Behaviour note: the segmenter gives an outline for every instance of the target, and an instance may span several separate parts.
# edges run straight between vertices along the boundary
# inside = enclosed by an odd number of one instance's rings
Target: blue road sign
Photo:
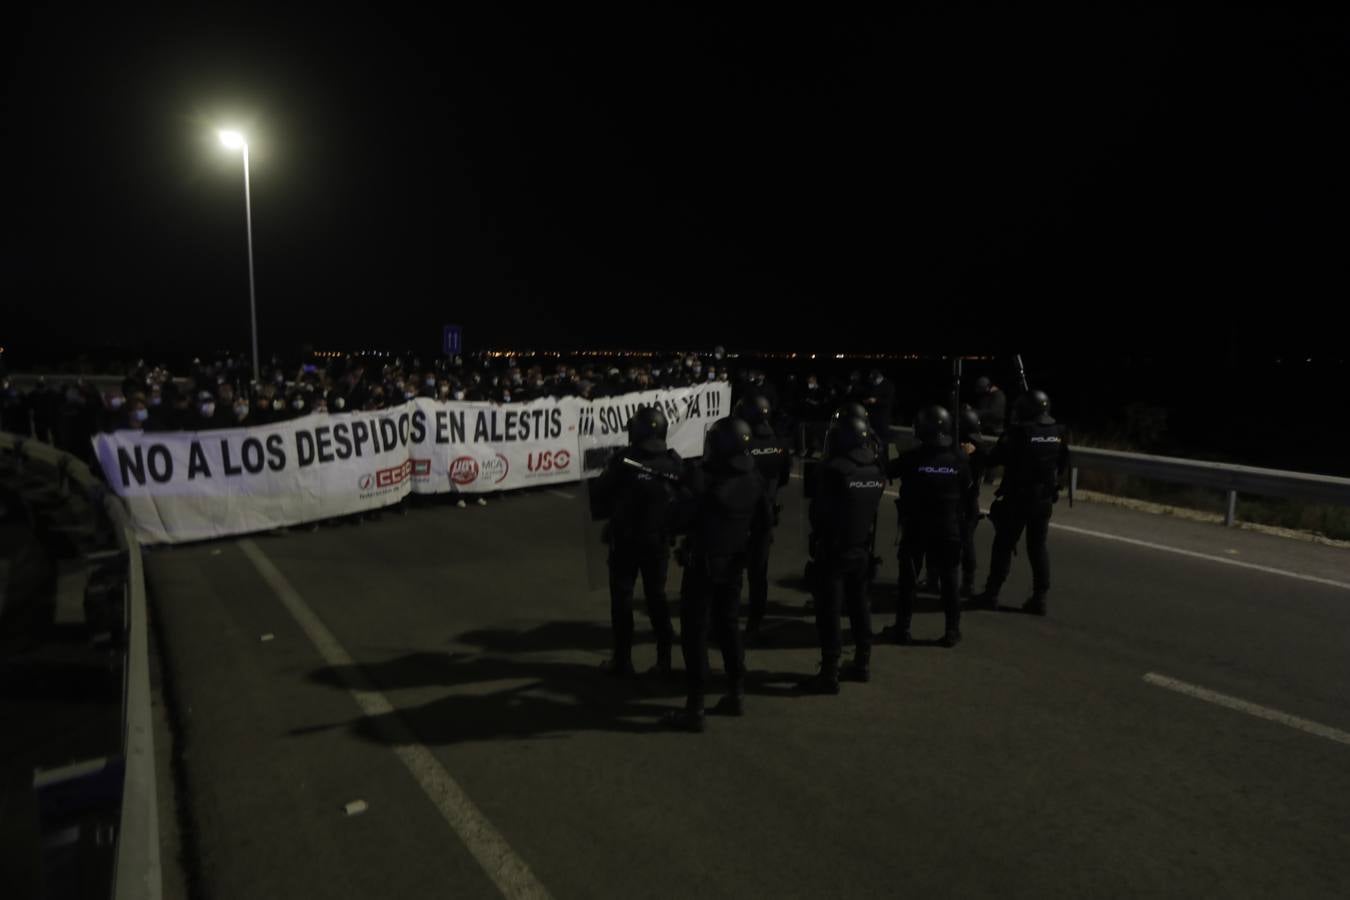
[[[462,328],[458,325],[445,325],[443,329],[443,352],[447,355],[456,355],[462,353]]]

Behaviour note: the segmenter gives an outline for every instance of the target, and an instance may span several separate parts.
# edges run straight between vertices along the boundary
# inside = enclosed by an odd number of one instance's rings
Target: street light
[[[231,150],[242,149],[246,208],[246,220],[252,338],[252,352],[253,376],[255,383],[260,381],[258,338],[256,315],[256,299],[254,281],[254,270],[251,225],[251,205],[248,146],[246,141],[240,133],[233,131],[219,131],[219,137],[222,145]]]

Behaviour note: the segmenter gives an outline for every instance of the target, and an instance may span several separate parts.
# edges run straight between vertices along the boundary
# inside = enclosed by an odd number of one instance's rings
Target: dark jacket
[[[921,445],[902,453],[891,466],[891,472],[900,482],[897,505],[903,542],[960,541],[962,534],[962,526],[969,514],[973,479],[969,460],[960,448],[946,448]]]
[[[751,541],[759,537],[769,528],[772,514],[764,481],[750,457],[744,456],[725,461],[706,461],[687,469],[682,501],[681,528],[688,536],[687,546],[692,559],[710,563],[715,575],[742,560]]]
[[[1032,422],[1009,426],[991,452],[988,462],[990,466],[1004,465],[1004,475],[995,495],[1016,503],[1055,503],[1058,498],[1059,485],[1070,466],[1069,436],[1066,428],[1047,415]]]
[[[609,510],[611,524],[609,530],[611,547],[638,552],[655,552],[668,546],[671,530],[672,505],[683,466],[680,457],[673,451],[650,452],[636,447],[626,447],[611,456],[604,470],[591,489],[595,506]]]
[[[757,470],[764,479],[766,492],[771,506],[775,511],[772,524],[777,525],[777,496],[779,489],[787,484],[790,479],[792,464],[792,459],[786,442],[776,437],[771,427],[764,424],[755,427],[749,447],[749,452]]]
[[[836,457],[821,464],[809,512],[812,535],[813,554],[817,559],[869,557],[878,504],[884,491],[884,473],[877,462],[875,453],[869,448],[860,448],[842,456]]]

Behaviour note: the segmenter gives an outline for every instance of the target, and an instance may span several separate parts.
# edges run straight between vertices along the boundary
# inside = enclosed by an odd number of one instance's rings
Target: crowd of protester
[[[21,390],[6,376],[0,375],[0,430],[30,435],[88,460],[91,436],[101,430],[196,431],[268,424],[309,415],[384,409],[414,398],[503,403],[562,397],[599,398],[638,391],[716,383],[731,384],[734,402],[744,394],[760,394],[769,399],[779,432],[812,443],[835,408],[846,399],[864,403],[876,431],[885,435],[896,402],[894,385],[877,369],[820,376],[808,366],[779,368],[771,379],[763,368],[739,365],[719,347],[710,353],[660,357],[581,359],[567,361],[551,358],[488,355],[431,359],[353,356],[320,358],[290,367],[274,356],[253,380],[251,361],[241,358],[196,359],[185,371],[174,372],[161,365],[135,364],[116,387],[96,386],[92,380],[38,380]]]

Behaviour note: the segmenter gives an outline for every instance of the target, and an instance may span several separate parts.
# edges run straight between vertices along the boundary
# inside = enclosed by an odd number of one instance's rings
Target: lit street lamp
[[[256,299],[254,283],[254,270],[251,225],[251,206],[248,145],[241,133],[230,131],[219,131],[219,137],[222,144],[229,149],[242,149],[246,208],[246,220],[252,336],[252,351],[253,377],[255,382],[260,381],[258,338],[256,315]]]

